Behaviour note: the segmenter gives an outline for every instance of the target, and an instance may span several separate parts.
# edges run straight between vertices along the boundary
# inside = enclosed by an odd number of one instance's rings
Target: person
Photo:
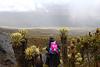
[[[55,38],[50,37],[48,47],[45,49],[48,51],[47,55],[46,64],[50,67],[57,67],[60,63],[60,48],[58,44],[54,39]]]

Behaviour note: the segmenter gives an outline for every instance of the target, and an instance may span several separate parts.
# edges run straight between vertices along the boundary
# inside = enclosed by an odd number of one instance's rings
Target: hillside
[[[58,29],[56,28],[26,28],[27,31],[28,29],[28,35],[29,37],[36,36],[49,36],[58,35],[59,33],[59,29],[58,31],[59,27]],[[83,35],[89,33],[87,32],[92,32],[96,29],[94,28],[80,28],[76,27],[78,28],[74,27],[70,27],[69,29],[70,29],[68,33],[70,34],[68,35]],[[14,32],[18,30],[17,28],[8,28],[0,27],[0,34],[4,33],[2,34],[8,34]],[[20,29],[21,29],[21,28],[20,27]]]

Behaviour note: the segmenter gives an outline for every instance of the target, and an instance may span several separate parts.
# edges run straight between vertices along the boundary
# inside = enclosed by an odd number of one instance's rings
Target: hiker
[[[46,50],[48,51],[47,55],[46,64],[50,67],[57,67],[60,63],[60,50],[59,46],[55,40],[53,40],[55,39],[51,37],[49,40],[49,42],[48,46]]]

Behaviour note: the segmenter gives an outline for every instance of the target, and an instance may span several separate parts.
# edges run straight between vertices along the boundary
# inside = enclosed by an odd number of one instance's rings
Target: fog
[[[2,3],[0,6],[0,26],[15,27],[26,27],[24,28],[31,27],[59,27],[63,26],[72,27],[100,27],[100,1],[98,0],[43,0],[45,1],[39,0],[25,0],[19,1],[21,0],[15,0],[15,3],[13,0],[9,0],[9,4],[7,4],[6,0],[5,2],[2,0],[0,0],[0,3]]]

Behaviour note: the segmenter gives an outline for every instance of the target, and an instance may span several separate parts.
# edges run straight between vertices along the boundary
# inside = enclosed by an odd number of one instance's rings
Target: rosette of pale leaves
[[[68,54],[68,58],[71,58],[72,54],[70,54],[72,53]]]
[[[61,34],[66,34],[66,31],[67,33],[69,29],[65,27],[61,28],[59,30]]]
[[[19,46],[20,44],[20,42],[22,39],[23,38],[21,34],[17,32],[18,33],[12,33],[11,36],[11,42],[12,42],[14,46]]]
[[[78,53],[75,55],[76,63],[76,64],[80,64],[82,62],[82,58],[80,53]]]
[[[37,47],[33,45],[34,46],[31,46],[25,49],[25,51],[26,59],[30,60],[34,57],[40,53],[39,48],[37,48]]]
[[[26,37],[26,35],[28,31],[24,29],[18,30],[18,32],[24,37]]]

